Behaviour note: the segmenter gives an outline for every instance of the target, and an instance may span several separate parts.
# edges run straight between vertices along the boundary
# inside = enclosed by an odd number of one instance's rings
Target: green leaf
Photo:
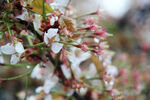
[[[33,0],[32,5],[31,3],[32,11],[33,11],[42,15],[43,13],[43,0]],[[46,15],[48,13],[52,13],[53,11],[53,10],[49,4],[47,3],[46,2],[44,6],[46,7],[44,7],[45,9],[44,8]]]

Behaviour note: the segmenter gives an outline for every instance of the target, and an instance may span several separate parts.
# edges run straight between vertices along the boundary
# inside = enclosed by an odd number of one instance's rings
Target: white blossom
[[[7,55],[11,55],[10,63],[13,64],[15,64],[19,62],[20,60],[20,56],[21,58],[22,53],[24,53],[24,51],[25,51],[23,46],[21,42],[16,41],[13,45],[13,43],[8,43],[5,45],[0,47],[0,49],[2,53]]]
[[[28,20],[29,19],[29,15],[27,10],[24,8],[23,11],[24,12],[20,15],[16,16],[16,18],[18,18],[22,20]]]
[[[15,45],[15,49],[18,54],[22,54],[24,52],[24,48],[21,42],[17,42]]]
[[[11,57],[10,62],[11,64],[15,64],[19,62],[20,58],[21,55],[19,54],[13,54]]]
[[[49,40],[53,38],[54,37],[56,38],[53,40],[57,41],[61,41],[60,40],[58,33],[57,35],[58,29],[50,28],[47,33],[46,31],[44,34],[44,42],[47,44],[49,44]],[[54,53],[57,53],[62,49],[63,45],[62,43],[58,43],[54,42],[50,45],[52,45],[51,48]]]
[[[42,35],[42,31],[40,31],[41,26],[41,22],[42,16],[37,14],[35,14],[35,17],[33,21],[34,28],[38,33]]]
[[[44,85],[39,87],[36,89],[36,93],[40,93],[42,91],[46,92],[44,93],[49,93],[51,89],[55,86],[58,81],[58,77],[54,75],[51,75],[51,76],[44,80]]]
[[[33,78],[42,79],[42,75],[40,74],[41,68],[40,69],[40,64],[37,64],[33,70],[31,74],[31,78]]]
[[[61,68],[64,75],[67,79],[71,78],[71,73],[70,68],[66,68],[68,67],[64,65],[61,65]]]
[[[85,77],[87,78],[91,78],[96,76],[97,75],[97,71],[95,66],[92,62],[89,66],[90,67],[86,70],[85,71]]]
[[[106,72],[107,74],[113,76],[117,76],[118,74],[118,70],[115,66],[111,65],[109,65],[108,67],[107,65]]]
[[[14,47],[13,44],[9,43],[8,43],[5,45],[0,47],[2,53],[7,54],[5,55],[10,55],[15,53],[16,52]]]
[[[109,81],[111,82],[105,81],[104,82],[107,90],[112,90],[114,84],[114,80]]]
[[[68,55],[68,58],[71,63],[75,65],[79,65],[82,62],[86,60],[91,57],[91,55],[90,52],[83,52],[83,51],[76,47],[72,47],[72,48],[70,48],[71,50],[70,54]],[[79,55],[77,56],[76,53],[78,51],[79,52]],[[71,54],[71,55],[70,54]]]

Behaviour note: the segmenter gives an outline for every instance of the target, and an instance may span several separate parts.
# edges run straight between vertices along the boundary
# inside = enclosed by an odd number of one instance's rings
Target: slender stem
[[[24,100],[26,100],[28,93],[29,81],[29,75],[30,75],[29,73],[26,77],[26,81],[25,90],[25,96]]]
[[[10,27],[7,21],[6,24],[10,37],[12,34],[12,33],[10,29]]]
[[[84,14],[73,18],[76,19],[83,17],[90,15],[93,15],[94,13],[95,12],[91,12],[86,14]]]
[[[24,67],[29,65],[30,66],[34,66],[31,64],[12,64],[0,63],[0,66],[6,66],[10,67],[8,66],[12,67],[10,66],[17,67]]]
[[[53,42],[62,43],[67,45],[71,45],[75,46],[76,45],[72,43],[68,43],[64,41],[55,41]]]
[[[26,73],[13,77],[7,78],[0,78],[0,80],[4,81],[3,80],[5,81],[6,80],[14,80],[25,77],[26,76],[31,74],[34,68],[34,66],[31,70]]]
[[[62,96],[69,97],[65,94],[67,93],[56,91],[50,91],[50,93],[55,94],[64,95]]]
[[[46,22],[46,18],[45,5],[45,0],[43,0],[43,17],[45,22]]]
[[[28,76],[29,71],[28,73],[25,73],[14,77],[8,78],[0,78],[0,80],[13,80],[25,77],[27,74]]]
[[[98,77],[91,77],[93,78],[88,78],[84,80],[86,81],[96,80],[100,80],[102,78]]]

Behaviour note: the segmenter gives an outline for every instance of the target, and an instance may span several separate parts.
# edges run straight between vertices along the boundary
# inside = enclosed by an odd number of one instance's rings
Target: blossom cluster
[[[63,100],[67,98],[73,100],[71,99],[83,100],[87,99],[91,100],[95,100],[108,98],[117,100],[122,98],[119,91],[114,88],[115,78],[118,74],[117,68],[112,64],[111,60],[114,53],[108,49],[108,45],[106,40],[111,34],[107,33],[105,29],[104,29],[96,23],[96,20],[90,15],[102,14],[97,11],[89,14],[90,16],[73,16],[73,10],[70,5],[70,1],[68,0],[15,0],[8,2],[3,2],[5,6],[1,9],[0,22],[1,26],[0,27],[1,36],[0,57],[0,64],[4,66],[23,66],[27,67],[28,71],[27,73],[14,77],[10,78],[0,78],[3,81],[15,79],[23,77],[27,77],[26,88],[26,92],[22,94],[20,93],[19,97],[24,98],[28,100],[42,100],[40,99],[48,100],[57,99],[59,98]],[[43,84],[35,89],[35,92],[29,94],[27,90],[28,90],[28,81],[30,77],[41,81]],[[54,96],[57,95],[57,98]]]

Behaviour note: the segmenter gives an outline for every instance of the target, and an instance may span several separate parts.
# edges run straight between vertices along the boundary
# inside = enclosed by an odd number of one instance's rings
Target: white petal
[[[23,20],[27,20],[28,15],[29,16],[27,11],[28,10],[24,9],[23,13],[15,18],[18,18]]]
[[[45,100],[52,100],[52,99],[51,95],[46,95],[44,99]]]
[[[2,53],[7,54],[5,55],[10,55],[15,53],[16,52],[14,47],[13,44],[8,43],[5,45],[0,47]]]
[[[58,29],[50,28],[47,33],[46,33],[48,38],[50,39],[56,35],[57,35]]]
[[[71,78],[71,72],[69,68],[66,67],[68,66],[62,65],[61,64],[61,68],[64,75],[67,79]]]
[[[33,70],[31,74],[31,78],[43,79],[42,78],[42,76],[40,72],[41,71],[40,64],[37,64]]]
[[[88,57],[89,59],[91,55],[90,52],[85,52],[81,51],[81,49],[74,47],[73,48],[72,46],[71,51],[70,53],[73,55],[68,55],[69,61],[76,65],[78,65],[82,62],[88,59]],[[79,51],[80,52],[79,56],[76,56],[76,53],[75,55],[76,51]]]
[[[44,41],[47,45],[49,43],[48,36],[47,35],[49,34],[45,33],[44,36]]]
[[[19,62],[20,58],[21,55],[19,54],[14,54],[11,56],[10,63],[11,64],[17,64]]]
[[[35,14],[35,19],[33,21],[34,28],[38,33],[42,35],[42,32],[40,31],[41,25],[41,19],[42,19],[41,15]]]
[[[21,54],[25,51],[23,46],[21,42],[17,42],[15,45],[15,48],[16,52]]]
[[[109,65],[106,69],[107,74],[113,76],[117,76],[118,74],[118,70],[115,66],[111,65]]]
[[[37,93],[41,93],[39,92],[43,91],[43,87],[41,86],[37,88],[36,88],[35,92]]]
[[[80,78],[80,77],[82,74],[81,70],[79,66],[80,65],[73,64],[72,63],[71,68],[76,78]]]
[[[53,88],[55,86],[58,81],[58,78],[55,76],[53,76],[51,77],[46,80],[45,80],[43,88],[45,93],[49,93],[52,87]]]
[[[50,39],[55,36],[57,35],[58,29],[50,28],[47,33],[46,31],[44,34],[44,41],[47,45],[49,42],[48,38],[49,39]],[[58,35],[57,38],[59,38]]]
[[[63,48],[63,44],[61,43],[52,43],[52,44],[51,48],[54,53],[56,54]]]
[[[29,96],[31,97],[27,97],[27,100],[37,100],[35,96]]]
[[[85,88],[80,88],[80,92],[83,96],[87,91],[89,89]]]
[[[114,82],[112,79],[110,82],[104,81],[105,85],[107,89],[107,90],[111,90],[113,88]]]
[[[51,16],[53,17],[50,19],[50,24],[51,26],[54,25],[55,21],[55,17]]]
[[[87,70],[86,74],[86,78],[91,78],[96,76],[97,72],[95,65],[92,63],[91,63],[88,70]]]

